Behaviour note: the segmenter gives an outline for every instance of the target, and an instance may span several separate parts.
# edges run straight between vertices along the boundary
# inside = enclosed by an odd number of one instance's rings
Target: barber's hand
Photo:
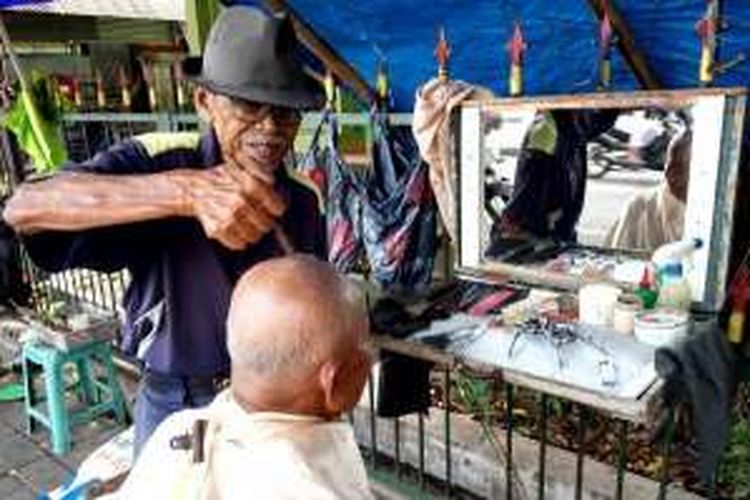
[[[273,228],[277,218],[283,214],[286,208],[282,199],[274,189],[273,184],[266,179],[251,174],[231,164],[224,164],[213,168],[195,172],[187,186],[190,214],[199,220],[207,236],[218,241],[231,250],[241,250],[258,241]]]

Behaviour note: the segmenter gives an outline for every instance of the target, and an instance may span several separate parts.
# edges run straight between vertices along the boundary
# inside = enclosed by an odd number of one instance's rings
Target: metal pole
[[[450,377],[450,368],[446,368],[444,374],[444,395],[445,417],[445,462],[446,484],[446,491],[448,499],[452,496],[451,444],[451,425],[450,421],[451,415],[450,407],[451,403],[450,396],[450,386],[451,382]]]
[[[371,458],[371,464],[373,469],[377,469],[377,442],[376,425],[375,402],[375,397],[372,373],[371,371],[368,377],[368,387],[370,418]]]
[[[544,500],[546,481],[546,453],[547,431],[548,406],[548,396],[545,394],[541,394],[540,403],[539,443],[540,441],[539,454],[538,491],[538,500]]]
[[[420,488],[423,489],[425,488],[425,452],[424,425],[424,414],[420,411],[418,414],[418,424],[419,468],[419,480]]]
[[[659,500],[663,500],[666,498],[667,490],[670,480],[671,445],[673,438],[675,427],[675,420],[676,418],[674,409],[668,409],[666,428],[663,446],[663,463],[661,473],[659,492],[658,496]]]
[[[627,462],[627,441],[626,441],[628,426],[628,422],[623,420],[619,422],[618,429],[618,444],[617,467],[617,477],[616,494],[615,496],[616,500],[622,500],[624,489],[624,479]]]
[[[576,473],[575,490],[575,496],[576,500],[580,500],[582,495],[584,456],[585,433],[586,423],[586,411],[583,405],[577,404],[578,414],[577,447]]]
[[[513,417],[514,397],[513,386],[509,384],[506,384],[506,461],[505,465],[506,487],[506,499],[511,500],[513,496],[513,454],[512,437],[514,421]]]

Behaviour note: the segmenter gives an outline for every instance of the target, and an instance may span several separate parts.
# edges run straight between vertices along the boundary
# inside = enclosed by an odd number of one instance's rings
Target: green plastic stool
[[[125,400],[115,372],[111,348],[107,340],[95,340],[64,351],[43,343],[32,342],[24,345],[22,357],[23,383],[24,387],[27,430],[31,435],[36,429],[36,424],[41,423],[50,430],[53,452],[58,455],[65,455],[71,448],[71,426],[92,421],[97,417],[108,412],[113,412],[118,423],[125,424],[128,418]],[[77,372],[77,382],[75,386],[80,400],[85,403],[81,409],[69,412],[66,397],[67,390],[64,382],[63,367],[74,362]],[[41,366],[43,373],[45,398],[38,398],[33,384],[34,364]],[[100,380],[95,377],[93,363],[97,363],[104,368],[104,379]],[[42,410],[42,400],[46,400],[47,413]]]

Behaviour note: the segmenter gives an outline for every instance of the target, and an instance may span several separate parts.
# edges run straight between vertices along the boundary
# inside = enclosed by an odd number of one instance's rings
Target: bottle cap
[[[641,279],[639,283],[639,288],[647,290],[651,288],[653,283],[652,279],[651,268],[649,265],[645,265],[643,271]]]

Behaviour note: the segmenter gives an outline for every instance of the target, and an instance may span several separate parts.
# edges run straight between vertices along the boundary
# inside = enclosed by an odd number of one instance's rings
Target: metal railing
[[[484,438],[496,451],[497,468],[487,471],[502,485],[491,497],[520,500],[527,499],[563,498],[558,493],[555,497],[547,487],[550,475],[548,451],[551,445],[549,433],[550,413],[552,404],[563,404],[573,410],[565,417],[574,427],[567,430],[572,445],[568,450],[574,454],[575,470],[571,498],[636,498],[626,492],[626,474],[635,475],[639,472],[629,469],[629,441],[637,431],[643,429],[645,421],[632,421],[582,403],[564,399],[558,395],[541,392],[504,380],[501,372],[469,369],[459,360],[432,348],[416,349],[409,342],[379,337],[381,352],[396,352],[414,359],[434,363],[433,374],[441,389],[439,397],[434,399],[429,414],[416,414],[418,460],[405,460],[401,452],[405,444],[402,431],[403,419],[411,417],[387,418],[377,417],[375,384],[371,375],[366,396],[367,410],[351,417],[353,424],[368,436],[360,441],[370,469],[386,475],[428,497],[437,495],[449,498],[478,498],[478,493],[469,491],[453,471],[459,461],[454,455],[456,447],[463,448],[453,435],[454,417],[463,414],[478,420]],[[605,430],[614,437],[615,444],[610,465],[615,471],[614,484],[610,492],[598,490],[586,496],[585,480],[586,457],[590,458],[591,443],[587,443],[586,433],[595,417],[606,420]],[[657,482],[655,498],[666,499],[672,483],[671,462],[675,432],[675,413],[666,409],[657,413],[662,428],[661,437],[652,443],[651,450],[661,455],[658,473],[651,480]],[[519,437],[516,413],[523,408],[517,402],[519,393],[534,400],[535,408],[523,407],[524,415],[535,411],[534,420],[523,425],[528,431],[524,437],[536,443],[536,470],[531,472],[536,482],[520,480],[521,475],[529,476],[528,470],[521,474],[514,456],[514,443]],[[442,412],[442,447],[431,447],[443,467],[438,479],[429,477],[426,465],[426,443],[429,439],[425,424],[427,418],[434,418]],[[467,384],[476,379],[489,381],[495,386],[487,405],[495,410],[459,410],[457,400],[466,400]],[[388,452],[379,448],[384,430],[393,432]],[[702,493],[713,499],[715,492],[713,486]],[[406,474],[405,469],[414,469],[413,474]]]

